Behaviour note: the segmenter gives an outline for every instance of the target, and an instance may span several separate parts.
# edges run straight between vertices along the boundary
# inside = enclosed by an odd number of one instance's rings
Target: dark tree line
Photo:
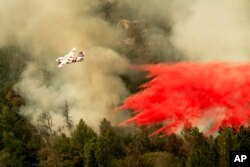
[[[73,128],[71,126],[71,136],[66,136],[63,132],[52,130],[52,119],[50,115],[46,114],[42,116],[39,126],[33,126],[24,118],[20,116],[15,108],[19,106],[22,102],[21,98],[10,89],[4,91],[3,98],[0,109],[0,166],[7,167],[18,166],[16,167],[29,166],[52,167],[69,167],[73,166],[80,167],[161,167],[169,166],[171,167],[180,166],[194,167],[197,166],[215,167],[220,166],[228,166],[230,150],[250,150],[250,128],[242,127],[240,129],[228,128],[221,128],[216,135],[207,137],[196,128],[183,129],[180,134],[174,134],[169,136],[157,135],[149,137],[156,127],[146,128],[136,128],[133,130],[120,127],[115,127],[106,119],[101,120],[98,133],[96,132],[81,119],[77,125]],[[14,102],[19,100],[19,103]]]

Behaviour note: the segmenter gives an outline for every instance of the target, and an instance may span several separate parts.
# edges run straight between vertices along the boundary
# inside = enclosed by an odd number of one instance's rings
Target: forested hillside
[[[62,166],[95,167],[136,167],[143,166],[147,167],[186,166],[190,167],[199,166],[217,166],[219,167],[228,166],[229,160],[229,151],[234,150],[250,150],[250,128],[241,127],[241,129],[221,128],[218,133],[211,136],[206,137],[195,127],[188,129],[184,129],[178,134],[174,134],[170,136],[161,135],[149,136],[158,127],[138,128],[115,127],[111,125],[110,121],[104,118],[99,124],[99,130],[95,131],[85,123],[84,118],[79,121],[77,125],[73,125],[69,117],[70,109],[65,103],[65,126],[71,134],[66,136],[62,131],[53,129],[53,117],[48,113],[41,116],[36,126],[30,124],[28,119],[19,115],[19,110],[25,103],[21,96],[16,93],[12,87],[17,80],[24,66],[19,59],[24,54],[12,47],[0,50],[1,78],[0,129],[0,166],[6,167],[19,166],[17,167],[25,166],[58,167]]]

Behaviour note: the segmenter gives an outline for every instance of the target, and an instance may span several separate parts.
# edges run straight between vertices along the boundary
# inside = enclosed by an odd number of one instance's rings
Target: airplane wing
[[[76,49],[77,48],[73,48],[69,53],[64,56],[66,58],[74,57],[74,56]]]
[[[68,60],[67,59],[63,59],[59,65],[58,66],[59,68],[66,64],[67,64]]]

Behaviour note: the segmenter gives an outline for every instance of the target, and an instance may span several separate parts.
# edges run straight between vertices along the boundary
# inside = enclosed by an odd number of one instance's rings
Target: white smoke
[[[173,30],[172,41],[176,47],[182,50],[191,60],[208,61],[214,60],[235,61],[248,61],[250,57],[249,56],[250,50],[248,44],[250,41],[250,35],[249,30],[250,26],[249,13],[249,2],[246,0],[237,1],[231,0],[198,0],[186,6],[186,10],[189,11],[187,16],[183,17],[176,19],[174,23]]]
[[[83,63],[65,66],[61,69],[57,69],[51,73],[52,77],[48,83],[46,76],[36,63],[30,63],[22,74],[20,82],[16,85],[16,89],[25,99],[26,105],[22,108],[21,113],[27,117],[31,117],[32,122],[35,124],[40,114],[48,112],[54,114],[56,113],[62,116],[63,111],[66,109],[64,107],[66,100],[69,105],[69,110],[70,116],[75,124],[82,118],[90,125],[96,129],[101,119],[105,117],[115,122],[115,113],[112,113],[112,109],[116,107],[125,96],[127,92],[125,86],[121,80],[117,75],[125,73],[127,64],[126,60],[110,49],[106,49],[100,47],[89,50],[85,60]],[[58,126],[62,125],[62,121],[53,121]]]

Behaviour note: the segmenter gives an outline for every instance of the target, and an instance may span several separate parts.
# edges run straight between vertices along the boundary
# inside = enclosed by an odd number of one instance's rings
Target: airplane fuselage
[[[65,59],[67,59],[67,63],[65,64],[68,64],[82,61],[83,59],[83,57],[74,57],[68,58],[60,57],[55,61],[59,63],[59,64]]]
[[[57,62],[59,63],[58,67],[62,67],[64,64],[68,64],[82,61],[84,58],[84,52],[81,51],[81,53],[80,51],[76,57],[75,54],[76,48],[73,48],[67,55],[63,56],[60,57],[56,59],[56,63]]]

